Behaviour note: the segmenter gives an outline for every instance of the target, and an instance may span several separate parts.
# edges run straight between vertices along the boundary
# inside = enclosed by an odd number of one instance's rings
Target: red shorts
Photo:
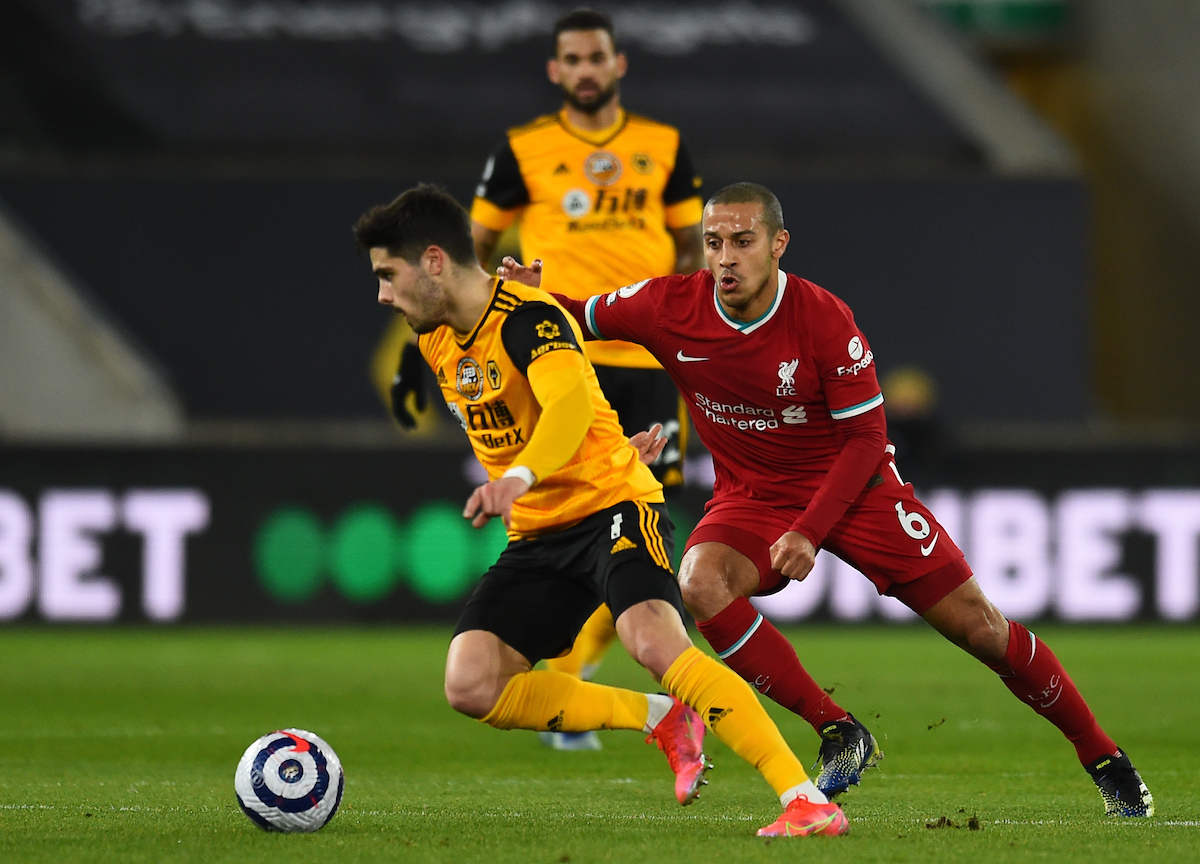
[[[902,485],[888,461],[875,486],[859,496],[827,536],[821,546],[864,574],[881,594],[893,595],[920,615],[973,575],[962,553],[928,509],[914,496],[911,484]],[[760,576],[758,595],[774,593],[785,587],[789,580],[771,567],[769,548],[805,510],[802,506],[774,506],[741,497],[711,500],[705,514],[687,540],[685,550],[705,541],[725,544],[749,558],[757,566]]]

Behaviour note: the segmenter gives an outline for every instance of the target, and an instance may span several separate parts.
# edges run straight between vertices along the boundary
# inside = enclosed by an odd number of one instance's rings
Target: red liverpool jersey
[[[646,280],[584,301],[582,310],[586,326],[597,339],[624,339],[645,345],[672,377],[684,397],[701,440],[713,455],[715,473],[714,500],[733,494],[774,504],[805,505],[811,500],[845,442],[837,422],[864,414],[883,403],[871,350],[846,303],[813,283],[780,271],[775,301],[764,315],[750,323],[731,319],[718,302],[713,274],[704,269],[690,276],[676,275]]]

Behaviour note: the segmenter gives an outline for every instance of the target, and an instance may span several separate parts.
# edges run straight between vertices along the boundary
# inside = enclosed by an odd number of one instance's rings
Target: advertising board
[[[461,505],[481,476],[472,456],[457,449],[8,448],[0,451],[0,621],[121,623],[356,622],[452,621],[474,583],[507,542],[498,521],[477,532],[461,516]],[[1195,621],[1200,615],[1200,483],[1192,479],[1200,459],[1196,454],[1037,454],[1013,452],[961,456],[952,473],[962,481],[921,492],[947,533],[962,547],[982,587],[1004,612],[1022,620],[1055,619],[1068,622]],[[896,601],[877,595],[866,579],[824,551],[808,579],[757,603],[776,620],[905,621],[914,616]],[[701,513],[712,466],[702,457],[689,464],[690,486],[670,501],[679,548]]]

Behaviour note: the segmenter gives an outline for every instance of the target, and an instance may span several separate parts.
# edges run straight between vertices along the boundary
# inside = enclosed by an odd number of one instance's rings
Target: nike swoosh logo
[[[697,362],[709,360],[711,358],[705,357],[691,357],[686,355],[680,350],[677,354],[677,359],[681,362]]]
[[[923,544],[920,548],[923,556],[928,557],[933,550],[940,536],[940,530],[926,548]]]

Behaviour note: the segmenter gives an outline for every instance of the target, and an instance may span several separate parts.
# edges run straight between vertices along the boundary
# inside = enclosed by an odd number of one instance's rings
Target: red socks
[[[844,720],[848,715],[817,684],[801,664],[791,643],[743,597],[737,599],[711,619],[697,623],[702,634],[724,662],[760,692],[805,719],[819,734],[822,727],[831,721]]]
[[[700,631],[725,663],[762,693],[807,720],[818,733],[828,722],[846,719],[848,713],[831,699],[803,668],[791,643],[745,599],[740,597],[709,621],[697,622]],[[1015,696],[1057,727],[1075,747],[1081,764],[1087,765],[1118,750],[1116,743],[1102,731],[1089,707],[1053,652],[1021,624],[1010,620],[1010,639],[1003,663],[991,667]]]
[[[990,666],[1014,695],[1056,726],[1074,745],[1081,763],[1089,765],[1101,757],[1117,752],[1117,745],[1100,728],[1087,704],[1053,652],[1033,634],[1018,622],[1010,621],[1010,638],[1003,665]]]

